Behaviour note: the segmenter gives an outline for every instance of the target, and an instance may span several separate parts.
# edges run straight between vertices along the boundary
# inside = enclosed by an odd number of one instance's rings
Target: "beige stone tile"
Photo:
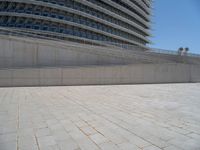
[[[85,127],[81,127],[80,129],[83,133],[87,135],[91,135],[97,133],[97,132],[98,131],[94,130],[95,129],[89,126],[83,126]]]
[[[178,149],[187,150],[200,149],[199,144],[200,136],[200,121],[199,123],[200,105],[199,99],[200,95],[200,84],[178,84],[138,85],[92,86],[50,87],[0,88],[0,150],[16,149],[18,143],[19,150],[38,150],[38,143],[40,147],[40,150],[44,149],[55,150],[69,149],[84,150],[106,149],[110,150],[125,149],[137,149],[137,147],[141,149],[158,149],[169,150]]]
[[[51,132],[49,128],[41,128],[36,130],[36,134],[37,138],[39,138],[45,136],[50,136],[51,134]]]
[[[89,136],[91,140],[95,142],[97,145],[107,142],[109,142],[109,140],[104,136],[101,134],[97,133]]]
[[[118,148],[116,144],[115,146],[115,144],[111,142],[106,142],[108,143],[103,143],[99,145],[102,150],[120,150],[119,146]]]
[[[72,139],[68,139],[65,141],[59,141],[58,144],[60,150],[74,150],[79,148],[78,144]]]
[[[153,146],[144,147],[143,150],[162,150],[160,148],[152,145]]]
[[[122,150],[140,150],[137,146],[131,143],[120,143],[122,144],[118,144],[118,147]]]
[[[38,137],[38,142],[40,147],[44,147],[56,145],[56,144],[55,140],[53,136],[44,136],[39,138]]]

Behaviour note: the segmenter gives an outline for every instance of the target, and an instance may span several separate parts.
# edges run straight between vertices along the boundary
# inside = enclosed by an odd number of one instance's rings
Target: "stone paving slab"
[[[32,87],[0,88],[0,150],[200,150],[200,84],[154,84],[150,85],[132,85],[98,86],[80,86],[58,87]]]

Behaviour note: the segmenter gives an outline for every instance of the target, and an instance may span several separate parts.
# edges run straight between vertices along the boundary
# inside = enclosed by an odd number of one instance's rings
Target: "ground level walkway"
[[[58,87],[35,87],[13,88],[0,88],[0,150],[102,150],[188,150],[200,150],[200,84],[153,84],[151,85],[131,85],[109,86],[80,86]]]

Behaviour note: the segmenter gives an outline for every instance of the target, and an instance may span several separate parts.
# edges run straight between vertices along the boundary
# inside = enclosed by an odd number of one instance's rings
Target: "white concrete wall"
[[[139,48],[134,48],[134,50],[126,50],[114,47],[110,47],[96,46],[74,43],[70,42],[62,42],[46,40],[28,38],[0,35],[0,68],[5,68],[28,67],[48,67],[71,66],[97,65],[119,64],[118,65],[128,64],[143,63],[153,63],[151,62],[158,63],[156,62],[163,63],[175,62],[179,59],[175,56],[169,56],[157,54],[149,53],[145,53]]]
[[[198,65],[192,65],[191,68],[191,80],[194,82],[200,82],[200,66]]]
[[[136,65],[104,66],[71,67],[61,68],[38,68],[32,69],[34,68],[26,69],[4,69],[0,70],[0,87],[7,86],[40,86],[61,85],[85,85],[108,84],[130,84],[153,83],[170,83],[193,82],[200,82],[200,66],[189,65],[179,64],[143,64],[139,65],[140,64]]]
[[[113,64],[117,65],[143,63],[165,63],[180,62],[185,63],[200,64],[200,58],[190,57],[185,58],[172,55],[160,54],[144,52],[141,52],[141,49],[137,49],[138,51],[127,50],[116,48],[110,47],[94,46],[75,43],[69,42],[64,43],[64,42],[37,39],[0,35],[0,68],[32,67],[48,67],[71,66],[98,65],[108,65]]]
[[[12,37],[0,35],[0,68],[28,67],[45,66],[51,67],[62,66],[96,65],[111,64],[123,64],[134,63],[135,60],[127,51],[125,55],[123,51],[118,50],[94,46],[89,46],[81,44],[76,44],[68,42],[66,43],[54,41],[32,39],[28,39],[17,37]]]

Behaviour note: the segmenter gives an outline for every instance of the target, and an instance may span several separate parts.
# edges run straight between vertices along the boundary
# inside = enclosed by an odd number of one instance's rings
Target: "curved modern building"
[[[96,41],[111,43],[128,44],[133,45],[140,46],[144,47],[149,42],[148,38],[149,34],[150,22],[151,4],[151,0],[0,0],[0,27],[3,28],[10,29],[7,31],[17,31],[29,33],[36,35],[67,40],[80,42],[85,41],[89,42]]]

